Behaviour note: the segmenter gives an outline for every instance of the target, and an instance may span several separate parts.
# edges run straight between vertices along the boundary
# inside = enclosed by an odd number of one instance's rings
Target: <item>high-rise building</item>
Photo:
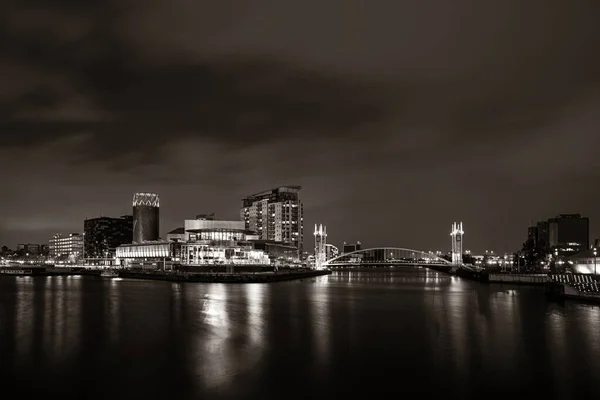
[[[49,241],[49,255],[54,258],[67,257],[80,258],[83,254],[83,236],[78,233],[72,233],[68,234],[55,234]]]
[[[116,218],[110,217],[102,217],[84,220],[84,258],[104,258],[114,256],[116,247],[125,244],[132,243],[133,221],[133,217],[128,215]]]
[[[257,233],[261,240],[269,240],[294,245],[302,254],[303,246],[303,205],[299,198],[300,186],[283,186],[249,196],[243,199],[240,213],[246,229]]]
[[[589,218],[583,217],[579,214],[562,214],[548,220],[548,225],[549,247],[561,253],[568,254],[578,253],[589,249]]]
[[[150,241],[157,241],[159,238],[159,195],[152,193],[135,193],[133,197],[133,243],[142,243]]]

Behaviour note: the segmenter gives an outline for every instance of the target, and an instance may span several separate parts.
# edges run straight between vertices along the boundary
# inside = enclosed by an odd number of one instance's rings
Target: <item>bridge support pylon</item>
[[[454,222],[452,225],[451,235],[452,241],[452,264],[458,265],[462,264],[463,244],[463,234],[464,236],[463,223],[461,222]]]
[[[314,234],[315,238],[315,269],[321,269],[325,268],[326,256],[326,240],[327,236],[326,229],[322,224],[318,226],[315,223],[315,230]]]

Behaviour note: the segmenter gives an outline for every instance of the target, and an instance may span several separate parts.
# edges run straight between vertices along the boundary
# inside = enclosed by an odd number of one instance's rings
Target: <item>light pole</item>
[[[597,265],[597,248],[595,248],[593,249],[594,259],[594,274],[596,277],[597,273],[596,269]]]

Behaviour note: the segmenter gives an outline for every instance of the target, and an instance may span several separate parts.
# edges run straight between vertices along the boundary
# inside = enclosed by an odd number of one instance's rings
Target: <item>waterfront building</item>
[[[345,254],[361,250],[362,248],[361,242],[359,241],[355,242],[357,243],[351,244],[344,242],[343,245],[343,254]]]
[[[241,264],[270,265],[270,259],[263,250],[255,249],[247,237],[254,232],[249,232],[244,221],[230,221],[210,219],[196,219],[194,220],[185,220],[184,229],[188,240],[182,245],[181,258],[182,264],[192,266],[228,264]]]
[[[186,241],[186,236],[184,227],[180,227],[173,230],[167,233],[166,237],[166,241],[169,242],[182,242]]]
[[[54,235],[49,241],[49,256],[53,258],[68,258],[77,259],[82,257],[83,253],[83,237],[80,233],[60,234],[60,233]]]
[[[24,244],[18,244],[17,247],[17,252],[22,253],[24,253],[30,255],[38,255],[42,253],[42,245],[38,244],[35,244],[28,243]]]
[[[327,243],[326,246],[326,260],[329,260],[338,256],[339,254],[339,250],[336,246]]]
[[[116,254],[117,264],[125,268],[150,269],[172,270],[176,265],[181,263],[181,252],[182,244],[178,242],[158,241],[152,242],[146,241],[143,243],[133,243],[120,245],[116,249]]]
[[[552,249],[557,249],[559,254],[575,254],[589,249],[589,218],[583,217],[579,214],[562,214],[554,218],[548,219],[549,227],[549,244]]]
[[[172,269],[179,265],[185,267],[204,267],[219,265],[271,265],[271,260],[265,250],[255,248],[251,240],[257,237],[251,232],[246,230],[244,221],[232,221],[218,220],[212,215],[208,218],[204,215],[197,215],[197,219],[184,220],[184,228],[178,228],[170,232],[165,241],[147,241],[143,243],[123,244],[116,249],[116,256],[120,265],[126,268],[157,269]],[[263,248],[273,251],[274,248],[283,253],[277,246],[270,246],[263,242]],[[288,252],[290,247],[297,254],[297,248],[288,246]]]
[[[266,240],[285,243],[295,246],[301,255],[303,250],[303,205],[299,198],[300,186],[282,186],[277,188],[254,194],[243,199],[240,214],[246,230],[256,232],[261,240]]]
[[[116,218],[110,217],[101,217],[84,220],[84,258],[106,258],[114,256],[117,247],[123,244],[128,244],[132,242],[133,226],[133,217],[129,215]]]
[[[586,250],[570,256],[566,258],[567,265],[571,267],[574,273],[587,274],[596,274],[600,273],[600,265],[597,263],[600,261],[598,257],[600,256],[600,248],[594,248]]]
[[[554,256],[568,256],[576,254],[589,249],[590,240],[589,237],[589,218],[583,217],[579,214],[560,214],[559,216],[543,221],[538,222],[535,228],[535,248],[539,254],[551,254]],[[532,233],[531,227],[528,231],[528,239]]]
[[[133,197],[133,243],[143,243],[147,241],[157,241],[159,238],[159,195],[152,193],[135,193]]]
[[[272,265],[285,265],[298,264],[300,263],[300,259],[297,248],[294,246],[279,242],[274,241],[262,240],[254,237],[256,235],[247,234],[246,238],[252,245],[253,249],[263,251],[269,258]]]

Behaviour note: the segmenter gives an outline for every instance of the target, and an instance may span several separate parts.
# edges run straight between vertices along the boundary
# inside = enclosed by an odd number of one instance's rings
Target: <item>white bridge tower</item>
[[[314,251],[315,257],[315,269],[323,269],[326,261],[326,251],[327,237],[326,228],[322,224],[318,226],[315,223],[315,229],[314,233],[315,239],[315,247]]]
[[[452,239],[452,264],[462,264],[463,244],[463,237],[464,233],[463,226],[462,222],[458,223],[454,222],[452,225],[451,237]]]

